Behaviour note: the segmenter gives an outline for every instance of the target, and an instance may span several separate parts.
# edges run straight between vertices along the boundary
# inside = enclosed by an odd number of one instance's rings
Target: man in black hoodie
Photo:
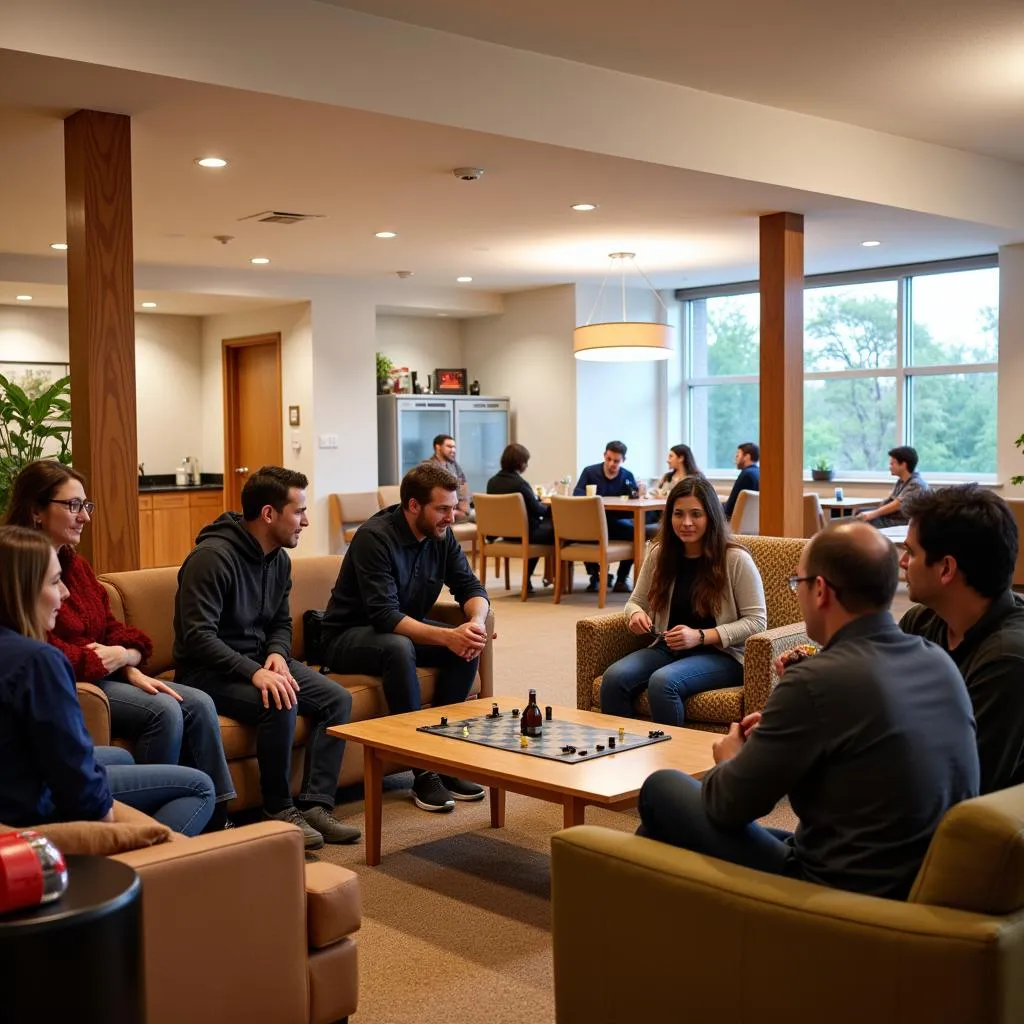
[[[175,605],[173,654],[177,680],[210,693],[219,713],[257,728],[257,754],[265,816],[300,826],[307,849],[319,849],[326,842],[347,843],[359,839],[359,830],[339,823],[332,814],[345,742],[327,735],[326,728],[350,721],[352,698],[346,689],[291,658],[292,623],[289,605],[292,560],[281,548],[295,548],[306,525],[306,476],[280,467],[266,466],[250,477],[241,491],[243,514],[226,512],[199,533],[196,546],[180,567]],[[297,807],[288,786],[297,714],[313,719]]]

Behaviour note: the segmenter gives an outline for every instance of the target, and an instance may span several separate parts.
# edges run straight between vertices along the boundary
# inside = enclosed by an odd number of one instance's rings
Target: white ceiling
[[[783,209],[806,214],[806,270],[815,273],[991,252],[1016,238],[998,229],[810,193],[343,108],[0,50],[0,165],[5,171],[0,195],[0,252],[50,256],[49,244],[64,236],[63,116],[82,106],[132,115],[135,260],[144,263],[243,269],[255,284],[279,271],[390,279],[397,270],[413,270],[417,284],[455,288],[460,273],[475,278],[467,288],[501,291],[601,278],[610,251],[634,250],[641,266],[661,288],[751,279],[757,275],[757,216]],[[284,227],[239,219],[269,209],[323,214],[325,219]],[[459,183],[449,169],[464,165],[483,165],[488,171],[480,182]],[[193,158],[212,153],[231,159],[223,172],[195,168]],[[573,213],[571,202],[599,202],[595,213]],[[269,256],[271,267],[250,267],[251,256]],[[398,230],[395,240],[377,240],[375,230]],[[883,247],[864,250],[859,242],[881,238]],[[228,246],[212,240],[218,233],[235,236]]]
[[[483,3],[473,0],[319,0],[335,6],[759,103],[855,124],[909,137],[1024,162],[1024,4],[1017,0],[735,0],[714,3],[674,0],[589,0],[585,5],[523,0],[512,3]]]
[[[276,298],[190,293],[148,289],[135,291],[135,308],[137,313],[145,313],[202,316],[233,313],[283,304],[281,299]],[[68,303],[66,286],[47,283],[0,281],[0,304],[28,308],[67,308]],[[141,302],[153,301],[157,303],[156,309],[142,309]],[[21,302],[15,297],[20,294],[31,294],[31,302]]]

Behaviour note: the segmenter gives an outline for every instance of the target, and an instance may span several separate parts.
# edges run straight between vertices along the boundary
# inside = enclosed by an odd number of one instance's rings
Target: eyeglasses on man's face
[[[798,585],[802,582],[811,582],[817,579],[821,579],[838,597],[840,593],[839,589],[825,577],[819,575],[811,576],[806,576],[792,575],[787,577],[787,584],[791,592],[795,595],[798,591]]]
[[[94,502],[77,498],[71,499],[50,499],[48,503],[53,504],[60,504],[67,508],[71,514],[78,515],[84,510],[90,517],[96,507]]]

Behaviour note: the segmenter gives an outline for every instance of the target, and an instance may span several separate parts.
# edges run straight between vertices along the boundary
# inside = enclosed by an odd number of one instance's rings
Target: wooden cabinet
[[[140,536],[140,564],[142,568],[179,565],[193,548],[195,536],[201,528],[213,520],[223,509],[223,491],[204,490],[159,492],[139,496]]]

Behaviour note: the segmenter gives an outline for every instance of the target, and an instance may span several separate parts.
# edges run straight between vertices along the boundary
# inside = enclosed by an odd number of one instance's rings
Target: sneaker
[[[483,787],[477,784],[446,775],[439,775],[441,782],[455,800],[468,801],[477,801],[483,799],[485,791]]]
[[[295,825],[302,830],[305,850],[314,850],[322,848],[325,842],[323,835],[309,824],[298,809],[293,805],[281,811],[273,814],[264,811],[265,819],[281,821]]]
[[[586,593],[596,593],[599,591],[600,583],[600,578],[598,575],[590,576],[589,582],[586,588]]]
[[[614,593],[630,593],[632,589],[628,579],[618,579],[612,588]]]
[[[418,808],[433,812],[447,812],[453,810],[455,805],[453,796],[444,786],[437,772],[421,772],[414,780],[412,791],[413,800]]]
[[[344,844],[356,842],[361,836],[360,829],[340,823],[323,805],[317,805],[311,808],[301,811],[302,816],[323,838],[326,842],[334,844]]]

